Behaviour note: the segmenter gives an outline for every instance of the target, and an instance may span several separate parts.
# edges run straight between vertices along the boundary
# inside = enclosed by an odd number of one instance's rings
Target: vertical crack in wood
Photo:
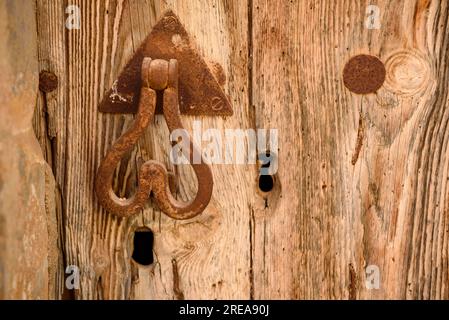
[[[176,259],[174,257],[172,260],[173,280],[173,291],[174,295],[177,300],[184,300],[184,295],[181,289],[180,288],[180,281],[178,268]]]
[[[254,271],[253,267],[254,259],[254,243],[255,223],[254,210],[251,206],[249,209],[251,215],[249,221],[249,231],[250,245],[250,263],[249,274],[250,282],[249,280],[250,286],[250,300],[254,300],[255,299],[254,294]]]
[[[249,115],[253,115],[249,119],[252,120],[254,129],[256,129],[257,124],[256,121],[255,112],[253,104],[253,61],[253,0],[248,0],[248,12],[247,19],[248,31],[247,35],[248,45],[248,66],[247,70],[248,88],[248,97]],[[254,212],[252,208],[250,208],[249,230],[250,254],[249,276],[250,286],[249,294],[252,301],[254,298],[254,273],[253,269],[254,249],[253,245],[254,241],[255,229]]]
[[[96,288],[96,296],[97,300],[103,300],[104,298],[104,294],[102,277],[100,276],[97,281]]]

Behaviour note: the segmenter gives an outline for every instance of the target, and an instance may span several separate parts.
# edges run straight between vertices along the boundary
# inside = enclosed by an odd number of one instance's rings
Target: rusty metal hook
[[[205,209],[209,202],[212,194],[213,182],[212,172],[202,157],[199,164],[194,163],[189,159],[196,175],[198,182],[198,190],[195,198],[189,202],[182,202],[174,198],[170,191],[167,171],[162,163],[152,160],[145,162],[139,169],[137,192],[128,199],[119,198],[112,190],[113,174],[121,158],[132,149],[153,118],[156,110],[156,91],[163,91],[163,113],[170,131],[183,128],[180,117],[178,98],[178,63],[174,58],[169,61],[157,59],[144,58],[141,70],[142,84],[138,109],[135,121],[130,129],[121,136],[114,144],[101,162],[96,177],[95,188],[98,199],[103,208],[119,217],[128,217],[143,209],[146,202],[152,192],[159,208],[166,214],[175,219],[189,219],[199,214]],[[190,155],[201,154],[190,139]]]

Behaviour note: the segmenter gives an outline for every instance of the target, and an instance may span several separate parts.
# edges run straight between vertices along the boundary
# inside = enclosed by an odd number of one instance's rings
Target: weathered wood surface
[[[37,47],[35,4],[31,2],[0,1],[0,67],[1,71],[0,86],[0,299],[40,299],[55,298],[55,278],[58,255],[55,242],[57,238],[56,219],[54,208],[54,181],[50,169],[44,159],[33,131],[32,120],[36,102],[38,82]]]
[[[381,28],[369,30],[364,25],[366,7],[370,1],[297,1],[273,2],[255,0],[253,4],[253,101],[257,116],[256,127],[280,127],[279,174],[282,198],[275,207],[268,207],[263,218],[255,219],[253,266],[255,298],[448,298],[448,173],[449,155],[447,150],[449,29],[448,18],[449,10],[447,1],[376,1],[381,13]],[[345,62],[352,56],[361,53],[376,55],[387,65],[387,84],[376,94],[357,96],[344,89],[341,75]],[[380,273],[380,289],[367,290],[365,286],[365,268],[369,265],[378,265]]]
[[[449,10],[447,1],[377,1],[381,16],[381,29],[367,29],[365,25],[367,1],[131,1],[72,1],[81,8],[81,29],[68,31],[64,27],[66,1],[37,1],[40,68],[55,72],[59,79],[58,89],[41,101],[35,124],[43,149],[52,166],[62,201],[58,208],[64,223],[62,235],[66,265],[78,265],[81,271],[81,288],[75,291],[76,298],[135,299],[230,298],[336,298],[340,299],[391,298],[448,298],[448,164],[447,139]],[[223,65],[228,81],[225,87],[234,107],[235,115],[226,119],[183,117],[184,125],[191,130],[193,121],[201,118],[203,128],[215,127],[224,133],[225,128],[279,128],[279,149],[270,151],[277,154],[279,165],[273,190],[267,194],[257,191],[257,165],[212,165],[215,185],[212,201],[204,214],[190,221],[170,220],[151,205],[135,218],[124,220],[113,218],[98,206],[93,190],[95,172],[104,153],[132,122],[133,115],[98,114],[97,107],[103,95],[161,14],[167,8],[173,9],[195,40],[202,55]],[[154,158],[168,164],[168,133],[162,116],[158,118],[132,154],[122,161],[115,183],[118,195],[128,196],[134,191],[137,162]],[[358,97],[344,88],[341,74],[346,61],[358,52],[376,55],[387,65],[387,82],[377,93]],[[154,263],[147,268],[131,261],[132,231],[144,226],[154,231]],[[195,194],[194,175],[190,168],[182,166],[176,170],[179,195],[183,200]],[[365,288],[365,267],[377,265],[380,272],[380,289]]]
[[[181,222],[170,219],[151,206],[142,213],[129,220],[116,219],[99,208],[93,192],[94,176],[102,157],[110,146],[132,122],[133,116],[103,114],[97,113],[97,106],[105,91],[110,88],[121,69],[150,30],[164,9],[173,8],[196,41],[200,52],[223,65],[230,79],[226,89],[236,107],[235,115],[227,119],[215,118],[203,119],[203,127],[232,128],[251,127],[247,107],[247,7],[245,2],[225,3],[180,1],[172,3],[145,1],[88,1],[72,2],[81,8],[81,29],[65,31],[63,22],[66,1],[38,1],[40,49],[39,64],[57,75],[60,83],[57,91],[47,98],[47,127],[51,141],[50,155],[57,183],[62,191],[66,264],[79,266],[81,273],[81,288],[75,292],[77,298],[136,298],[250,298],[250,211],[249,200],[255,190],[245,187],[247,181],[255,181],[255,173],[240,165],[214,166],[213,172],[216,183],[212,200],[207,210],[199,218]],[[133,194],[137,161],[156,159],[168,164],[169,139],[164,119],[159,116],[136,150],[122,162],[116,182],[117,192],[122,196]],[[154,263],[149,267],[143,267],[131,262],[131,247],[133,230],[146,226],[154,232]],[[191,169],[183,166],[178,168],[179,195],[184,198],[195,194],[195,177]],[[184,117],[183,121],[186,128],[191,129],[194,117]]]

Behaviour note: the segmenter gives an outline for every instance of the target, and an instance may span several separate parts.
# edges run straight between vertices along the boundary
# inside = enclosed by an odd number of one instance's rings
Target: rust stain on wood
[[[349,293],[349,300],[356,300],[357,298],[357,285],[358,285],[357,281],[357,277],[356,272],[352,263],[350,263],[349,266],[349,283],[348,287]]]
[[[352,154],[351,165],[355,165],[359,157],[363,144],[365,128],[364,120],[362,115],[360,113],[357,135],[356,144],[353,155]]]

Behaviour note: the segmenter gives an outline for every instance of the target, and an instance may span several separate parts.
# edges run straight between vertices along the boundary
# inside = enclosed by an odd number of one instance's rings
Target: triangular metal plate
[[[171,11],[167,11],[157,23],[121,73],[111,89],[107,92],[99,106],[99,111],[113,113],[136,113],[138,104],[141,84],[141,65],[144,57],[149,57],[153,59],[177,59],[179,70],[179,101],[181,114],[192,115],[228,116],[233,114],[231,104],[219,84],[224,79],[217,79],[194,47],[185,29],[175,14]]]

